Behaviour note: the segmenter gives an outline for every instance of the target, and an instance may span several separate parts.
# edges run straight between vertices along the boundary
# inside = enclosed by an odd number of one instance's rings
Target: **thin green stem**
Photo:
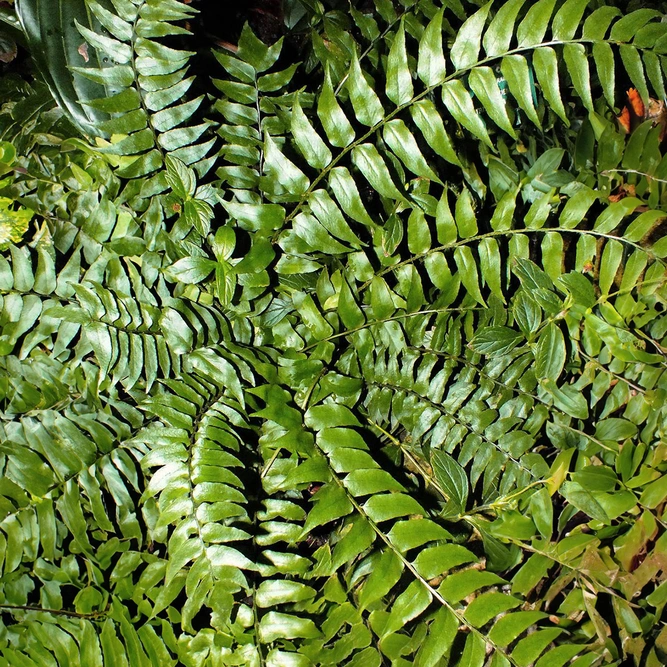
[[[260,608],[256,601],[257,588],[255,584],[252,592],[253,606],[252,610],[253,616],[253,622],[256,642],[255,643],[259,660],[260,667],[264,667],[266,664],[265,657],[262,648],[263,644],[260,640],[260,629],[259,612]]]
[[[331,341],[341,337],[345,337],[372,326],[386,323],[416,316],[431,314],[437,314],[445,312],[483,311],[483,307],[461,307],[459,308],[425,309],[423,310],[400,314],[379,320],[370,320],[361,325],[332,335],[322,340],[312,344],[304,348],[302,352],[306,352],[316,347],[322,343]]]
[[[395,445],[419,472],[423,479],[427,487],[431,486],[442,496],[444,500],[449,501],[450,499],[448,495],[431,473],[429,473],[424,464],[407,449],[403,443],[391,433],[377,423],[368,416],[365,418],[371,426],[379,431]]]
[[[635,174],[660,183],[667,183],[667,179],[662,179],[642,171],[633,169],[609,169],[601,171],[600,174],[606,176],[610,174],[617,173],[628,173]]]
[[[61,610],[29,605],[17,605],[2,603],[0,603],[0,609],[5,609],[11,611],[16,611],[39,612],[65,616],[83,619],[95,619],[103,616],[107,614],[107,610],[87,613],[83,613],[66,610]]]
[[[396,556],[401,562],[404,568],[429,592],[430,596],[436,600],[451,613],[452,613],[460,625],[479,638],[485,645],[493,647],[494,651],[500,655],[511,665],[518,667],[518,663],[503,649],[491,641],[488,636],[470,623],[465,617],[463,612],[449,603],[443,596],[424,576],[420,574],[417,568],[391,541],[385,531],[381,530],[375,521],[369,517],[357,500],[350,492],[333,469],[325,452],[321,451],[330,467],[332,478],[345,494],[348,500],[353,507],[368,523],[376,534]]]
[[[638,393],[645,394],[646,392],[643,388],[624,377],[610,370],[603,365],[596,359],[579,349],[578,353],[583,357],[598,370],[607,374],[616,380],[621,381],[628,385],[632,389]]]
[[[393,30],[394,26],[400,22],[402,18],[408,11],[397,15],[396,19],[388,24],[384,31],[371,41],[368,47],[360,54],[359,59],[360,64],[364,60],[373,49],[376,43],[383,39],[388,34]],[[348,78],[349,74],[346,73],[336,87],[334,92],[337,97]]]
[[[345,147],[341,151],[313,180],[309,187],[301,196],[294,208],[286,217],[285,224],[289,223],[300,211],[302,207],[316,187],[341,160],[356,147],[360,145],[395,117],[422,99],[432,94],[437,89],[450,81],[463,78],[472,70],[498,61],[505,57],[526,52],[532,52],[538,48],[556,46],[563,46],[567,44],[576,44],[617,43],[612,40],[598,40],[586,38],[567,40],[553,40],[534,45],[517,47],[504,53],[485,58],[470,65],[455,71],[436,84],[430,86],[390,112],[357,139]]]
[[[619,449],[610,447],[600,440],[589,434],[588,434],[581,430],[566,424],[559,423],[558,426],[584,437],[597,445],[601,448],[618,455]]]
[[[510,495],[499,498],[493,502],[486,505],[478,506],[472,509],[469,514],[488,512],[489,511],[496,512],[513,501],[521,496],[527,491],[539,485],[546,484],[548,480],[544,479],[537,479]]]
[[[606,233],[593,230],[581,229],[567,229],[555,227],[551,228],[496,230],[465,238],[453,243],[438,246],[421,253],[412,256],[377,272],[374,277],[382,276],[395,271],[403,266],[409,265],[425,259],[433,253],[450,250],[489,238],[521,234],[542,233],[554,232],[593,236],[621,242],[643,251],[652,258],[656,259],[649,250],[637,243]],[[370,285],[371,279],[360,285],[359,292],[364,291]]]

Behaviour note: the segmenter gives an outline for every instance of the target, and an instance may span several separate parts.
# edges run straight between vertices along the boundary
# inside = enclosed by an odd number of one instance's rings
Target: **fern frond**
[[[217,137],[193,91],[192,53],[176,48],[194,11],[178,0],[84,0],[89,13],[76,27],[78,68],[71,81],[94,81],[100,94],[80,96],[96,145],[69,137],[59,111],[40,112],[45,100],[18,90],[0,114],[0,138],[17,150],[0,192],[34,212],[35,227],[0,257],[0,460],[1,664],[368,665],[592,665],[623,660],[658,665],[664,552],[665,294],[665,161],[659,127],[638,121],[625,135],[614,118],[630,83],[645,103],[664,96],[665,25],[654,10],[624,11],[577,2],[391,2],[379,0],[343,14],[326,1],[312,13],[303,65],[291,62],[282,40],[269,47],[246,26],[235,50],[218,51]],[[17,132],[18,114],[33,112],[41,144]]]
[[[81,65],[68,63],[74,75],[99,85],[104,94],[79,100],[94,120],[86,126],[87,134],[98,137],[98,149],[117,169],[120,177],[132,179],[150,175],[162,168],[166,151],[187,164],[195,165],[203,175],[211,166],[205,159],[215,141],[204,136],[211,124],[207,121],[192,124],[193,117],[203,102],[203,96],[187,101],[183,100],[195,79],[188,76],[188,64],[193,52],[168,47],[158,40],[167,36],[187,34],[186,30],[176,24],[192,17],[194,10],[186,4],[177,1],[161,2],[146,1],[141,3],[113,2],[105,6],[93,0],[86,0],[84,13],[95,18],[87,26],[75,20],[76,28],[85,41],[79,51],[96,55],[96,67],[83,56]],[[33,10],[31,2],[21,2],[22,16]]]

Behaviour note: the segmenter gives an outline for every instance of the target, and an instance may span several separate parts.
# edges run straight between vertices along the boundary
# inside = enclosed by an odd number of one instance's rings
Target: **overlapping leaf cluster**
[[[662,611],[665,601],[665,290],[667,157],[651,118],[624,135],[613,118],[630,84],[649,105],[664,98],[667,27],[657,10],[619,11],[612,3],[550,0],[480,3],[374,0],[342,11],[307,2],[310,33],[301,64],[287,61],[280,42],[267,47],[246,26],[235,51],[217,51],[212,105],[189,95],[192,52],[182,49],[192,8],[176,0],[83,0],[55,18],[41,3],[23,0],[18,11],[47,82],[66,115],[54,108],[42,89],[10,82],[11,102],[0,111],[0,139],[10,155],[0,188],[14,215],[28,210],[39,225],[0,258],[2,423],[0,665],[295,665],[546,666],[614,664],[661,665],[667,650]],[[63,31],[57,46],[49,41],[49,30]]]

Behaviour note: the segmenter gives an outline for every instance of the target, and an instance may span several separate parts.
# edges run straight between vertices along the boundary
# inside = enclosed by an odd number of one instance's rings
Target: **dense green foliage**
[[[193,8],[176,0],[21,0],[17,9],[44,84],[5,75],[0,84],[0,302],[0,514],[0,666],[159,665],[521,667],[665,664],[667,404],[666,283],[667,157],[651,119],[624,133],[614,119],[631,84],[645,100],[666,98],[667,26],[658,10],[622,11],[604,0],[474,1],[378,0],[345,6],[304,0],[293,21],[301,33],[300,63],[285,56],[282,42],[267,46],[246,26],[235,51],[216,51],[216,70],[197,84],[189,68],[206,54],[186,50]]]

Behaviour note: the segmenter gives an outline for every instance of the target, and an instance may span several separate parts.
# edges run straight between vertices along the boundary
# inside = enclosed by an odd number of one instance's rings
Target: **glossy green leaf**
[[[582,17],[589,2],[580,2],[577,0],[568,0],[558,10],[553,20],[552,35],[555,40],[564,41],[571,40],[574,36],[581,23]]]
[[[177,281],[189,284],[195,284],[200,282],[206,278],[216,267],[216,262],[200,257],[188,257],[177,261],[169,269],[169,275]]]
[[[408,587],[395,601],[382,633],[382,638],[400,629],[409,621],[423,612],[430,603],[431,599],[431,595],[427,588],[419,581],[414,581]]]
[[[78,51],[84,40],[75,25],[75,20],[94,31],[98,25],[87,11],[85,0],[78,0],[74,2],[60,3],[58,12],[33,0],[23,0],[17,4],[17,12],[24,32],[37,66],[47,82],[54,97],[76,125],[84,132],[93,136],[97,135],[96,127],[98,123],[106,119],[106,115],[80,103],[106,96],[110,90],[82,76],[80,72],[71,73],[68,68],[74,66],[80,68],[102,68],[102,56],[83,48],[84,56]],[[61,34],[60,40],[46,39],[49,34]]]
[[[357,186],[348,169],[341,167],[336,167],[329,172],[329,183],[338,202],[345,213],[354,220],[371,228],[374,224],[367,211],[361,198]]]
[[[498,353],[505,354],[515,348],[521,342],[522,338],[521,334],[507,327],[493,326],[487,327],[474,336],[469,345],[476,352],[487,355]]]
[[[555,5],[555,0],[539,0],[531,6],[523,19],[520,23],[517,29],[517,33],[518,43],[520,47],[531,46],[542,42],[550,21]]]
[[[450,52],[450,57],[454,66],[458,70],[463,69],[476,63],[478,59],[482,34],[491,4],[489,2],[467,19],[458,32],[455,40]]]
[[[588,16],[584,23],[583,33],[584,37],[596,40],[600,40],[604,38],[611,24],[621,13],[618,8],[610,6],[602,6],[597,9]]]
[[[590,83],[590,71],[587,54],[585,48],[580,44],[566,44],[563,48],[563,56],[575,89],[577,93],[581,98],[584,105],[589,111],[593,111],[593,104]]]
[[[565,340],[562,332],[556,324],[550,322],[539,336],[535,354],[535,372],[538,378],[548,378],[556,381],[563,371],[566,360],[566,351]]]
[[[439,155],[449,162],[456,165],[460,165],[460,162],[452,146],[451,140],[446,132],[442,119],[432,101],[423,99],[410,106],[413,119],[429,146]]]
[[[602,84],[605,96],[609,104],[613,105],[615,101],[615,62],[613,50],[609,44],[605,42],[601,42],[593,45],[593,55],[598,75]]]
[[[654,509],[663,502],[667,496],[667,483],[664,477],[660,477],[647,485],[644,489],[639,499],[639,503],[643,506],[650,509]]]
[[[653,18],[661,18],[660,12],[646,8],[642,8],[634,11],[624,16],[614,23],[610,34],[611,40],[617,40],[621,42],[625,42],[630,41],[637,31]]]
[[[483,43],[484,48],[488,57],[494,57],[503,54],[509,50],[511,41],[514,34],[515,23],[520,10],[525,2],[525,0],[510,0],[498,8],[496,13],[484,34]]]
[[[351,228],[334,202],[325,190],[317,190],[311,194],[308,201],[311,209],[321,224],[333,235],[339,239],[348,243],[354,247],[360,247],[361,242]]]
[[[442,34],[443,16],[444,8],[435,14],[427,26],[420,40],[419,46],[417,72],[420,79],[429,87],[435,86],[443,81],[446,75],[446,63],[443,52],[443,43]]]
[[[440,485],[448,496],[448,500],[452,502],[459,512],[463,512],[466,506],[469,490],[469,486],[468,479],[465,472],[461,467],[450,455],[445,452],[440,450],[436,450],[432,454],[431,460],[435,475]]]
[[[566,482],[560,487],[560,492],[567,501],[590,517],[604,523],[610,523],[609,517],[590,491],[579,484],[575,482]]]
[[[280,178],[279,183],[283,187],[291,194],[296,195],[300,195],[304,193],[310,184],[309,179],[292,161],[285,157],[269,134],[267,134],[265,141],[265,160],[264,165],[265,171],[271,178]]]
[[[584,397],[572,387],[567,385],[558,387],[554,381],[550,379],[544,379],[541,384],[554,401],[554,405],[560,410],[573,417],[580,419],[586,419],[588,416],[588,406]]]
[[[620,45],[619,50],[624,67],[634,86],[638,91],[646,104],[649,97],[649,93],[642,61],[639,51],[634,47],[627,45]]]
[[[394,199],[401,199],[404,197],[395,186],[388,168],[384,160],[374,145],[369,143],[365,143],[354,148],[352,152],[353,160],[355,165],[368,181],[371,186],[383,196]]]
[[[541,125],[535,109],[531,88],[530,73],[528,62],[524,56],[520,55],[510,55],[503,58],[501,64],[501,71],[506,80],[510,92],[517,101],[518,105],[526,114],[531,121],[539,128]],[[545,0],[540,0],[540,4]]]
[[[398,106],[404,105],[412,99],[414,92],[412,77],[408,63],[404,25],[402,23],[394,36],[392,45],[387,60],[387,70],[386,93],[388,98]]]
[[[623,246],[617,241],[612,240],[606,245],[602,255],[599,279],[600,290],[604,294],[608,294],[618,271],[623,258],[624,250]]]
[[[437,182],[441,182],[435,172],[431,169],[422,153],[414,137],[404,122],[399,119],[394,119],[385,124],[383,132],[383,136],[387,144],[398,158],[414,173],[418,176]]]
[[[482,119],[476,113],[470,95],[460,80],[455,79],[447,82],[442,87],[442,97],[444,105],[454,118],[458,122],[474,136],[482,141],[490,147],[492,147],[492,143]]]
[[[531,517],[540,534],[546,539],[550,539],[553,532],[553,517],[554,513],[551,498],[546,487],[541,487],[531,496],[529,505],[530,509]]]
[[[368,82],[365,77],[360,65],[359,60],[355,52],[353,57],[348,80],[347,87],[350,94],[350,100],[354,109],[355,115],[358,121],[365,125],[372,126],[381,121],[384,116],[384,110],[380,101],[372,86]]]
[[[297,616],[273,611],[271,611],[262,617],[259,627],[260,636],[263,641],[269,643],[281,638],[289,639],[318,637],[320,632],[312,620],[301,618]]]
[[[310,166],[319,169],[323,169],[331,160],[332,155],[330,150],[313,128],[309,120],[301,108],[298,97],[296,97],[292,113],[291,130],[296,143]]]
[[[454,258],[460,277],[462,283],[469,295],[479,303],[484,305],[484,300],[481,294],[479,286],[479,276],[477,266],[469,246],[458,246],[454,252]]]
[[[569,125],[569,121],[563,103],[560,90],[560,84],[558,70],[558,58],[553,48],[549,47],[540,47],[535,50],[532,58],[532,62],[536,77],[541,87],[543,95],[555,113]],[[597,45],[594,45],[594,53]]]
[[[501,613],[514,608],[521,604],[520,600],[503,593],[497,592],[488,592],[481,595],[474,600],[468,606],[465,613],[466,619],[475,627],[479,627],[484,625],[490,620]]]
[[[351,143],[355,137],[355,133],[350,123],[337,100],[334,93],[330,75],[327,70],[324,87],[318,99],[317,114],[327,135],[328,140],[333,146],[340,147],[344,147]]]
[[[469,78],[469,83],[470,87],[482,104],[485,110],[493,121],[502,129],[513,137],[517,136],[508,115],[505,101],[497,84],[496,75],[490,67],[476,67],[471,72]]]

